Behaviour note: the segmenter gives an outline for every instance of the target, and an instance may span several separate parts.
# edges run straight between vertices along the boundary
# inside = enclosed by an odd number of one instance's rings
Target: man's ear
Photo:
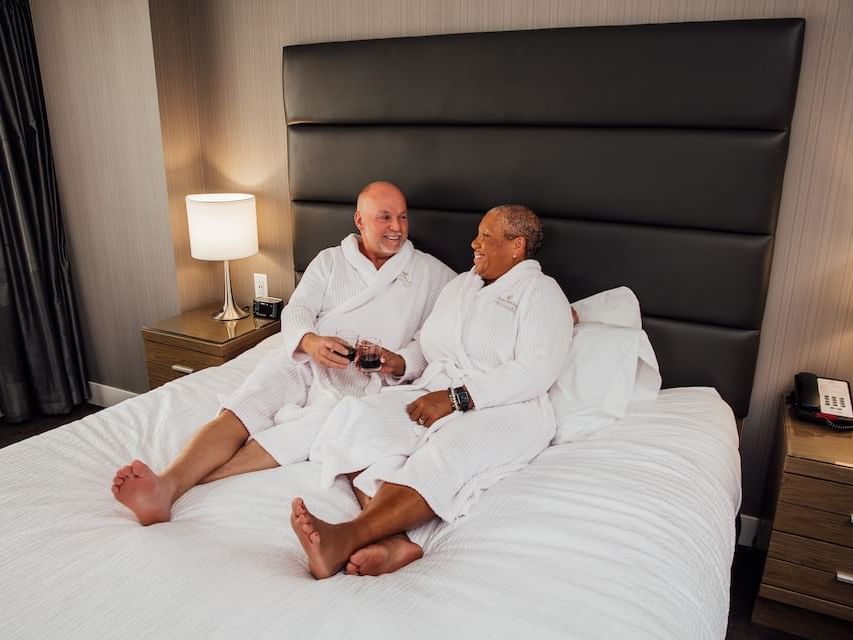
[[[361,230],[363,226],[362,218],[361,214],[357,209],[354,214],[354,222],[357,229]]]

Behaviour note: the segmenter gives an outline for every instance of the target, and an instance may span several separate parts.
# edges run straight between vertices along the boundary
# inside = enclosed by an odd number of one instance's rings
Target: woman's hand
[[[383,348],[380,359],[381,365],[380,373],[387,374],[397,377],[402,377],[405,373],[406,366],[405,359],[398,354]]]
[[[418,398],[407,406],[406,409],[412,421],[413,421],[424,427],[429,427],[436,421],[443,417],[448,415],[453,412],[453,407],[448,394],[447,390],[441,390],[428,393]]]
[[[345,341],[339,338],[331,336],[322,336],[308,332],[302,339],[300,343],[300,349],[307,354],[316,362],[320,365],[329,368],[336,368],[341,369],[345,368],[351,363],[347,356],[348,346]]]

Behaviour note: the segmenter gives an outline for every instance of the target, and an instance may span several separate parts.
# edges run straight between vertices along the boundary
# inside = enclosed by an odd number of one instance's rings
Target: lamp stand
[[[213,315],[214,319],[225,321],[241,319],[247,317],[249,313],[235,305],[232,290],[230,276],[229,261],[225,259],[224,263],[225,285],[225,302],[222,311]]]

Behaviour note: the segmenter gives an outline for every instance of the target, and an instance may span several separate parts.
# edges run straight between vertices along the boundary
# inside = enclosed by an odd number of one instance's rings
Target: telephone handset
[[[802,372],[795,375],[795,389],[792,395],[792,402],[795,412],[800,418],[821,423],[835,430],[844,430],[853,429],[853,403],[851,399],[850,387],[847,381],[821,378],[810,373]]]

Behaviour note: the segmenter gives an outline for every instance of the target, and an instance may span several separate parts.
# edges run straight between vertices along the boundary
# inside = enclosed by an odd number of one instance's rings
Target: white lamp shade
[[[258,253],[258,245],[255,197],[249,194],[195,194],[186,196],[186,203],[191,253],[192,257],[201,260],[234,260],[247,257]]]

